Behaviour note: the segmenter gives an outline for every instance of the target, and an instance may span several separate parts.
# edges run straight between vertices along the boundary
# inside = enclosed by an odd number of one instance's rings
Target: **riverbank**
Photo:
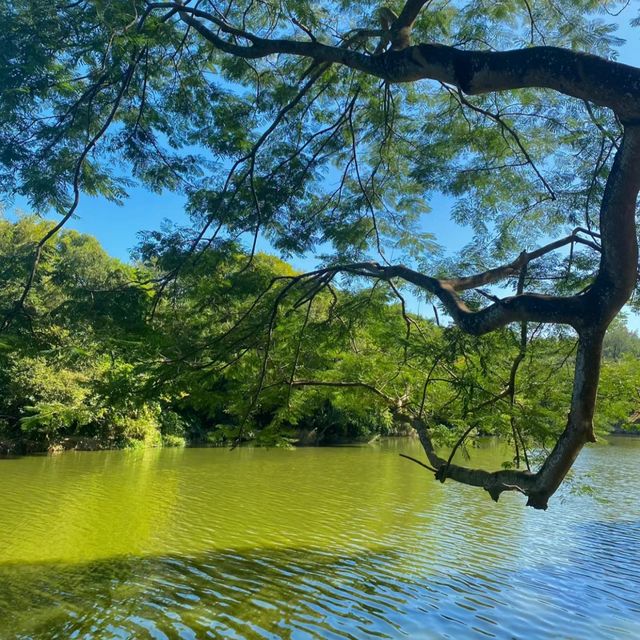
[[[220,441],[216,442],[205,440],[188,440],[183,437],[169,435],[151,440],[130,440],[122,442],[92,437],[71,436],[48,442],[25,439],[0,439],[0,456],[49,454],[53,455],[67,451],[103,451],[162,448],[215,448],[229,446],[229,442]],[[292,447],[319,447],[369,443],[384,438],[409,438],[416,437],[415,431],[405,425],[398,425],[398,427],[382,433],[369,434],[358,437],[332,437],[327,440],[325,432],[317,429],[299,431],[285,442]]]
[[[65,438],[51,442],[34,441],[27,439],[10,439],[0,440],[0,456],[48,454],[55,454],[67,451],[108,451],[128,449],[139,449],[173,447],[204,446],[203,443],[188,443],[182,438],[161,439],[153,442],[137,441],[133,440],[123,443],[119,443],[94,437],[78,437]]]
[[[152,442],[136,441],[117,443],[95,437],[69,437],[50,443],[26,440],[0,440],[0,457],[39,455],[54,455],[69,451],[90,452],[100,451],[137,450],[172,448],[222,448],[230,446],[230,442],[214,442],[203,440],[187,441],[184,437],[170,436]],[[356,438],[336,438],[326,442],[318,438],[322,435],[315,430],[300,432],[293,438],[287,441],[287,446],[294,448],[316,448],[365,444],[370,444],[377,441],[391,440],[399,438],[414,439],[418,437],[413,429],[399,428],[388,433]],[[625,430],[615,429],[607,433],[605,437],[640,438],[640,430]]]

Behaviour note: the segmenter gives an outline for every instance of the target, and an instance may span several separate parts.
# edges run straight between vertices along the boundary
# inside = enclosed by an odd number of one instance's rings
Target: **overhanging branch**
[[[177,11],[181,19],[219,50],[234,56],[251,59],[263,58],[275,54],[286,54],[310,58],[319,63],[337,63],[381,78],[389,82],[411,82],[423,79],[436,80],[456,87],[470,95],[525,88],[548,88],[569,96],[610,108],[615,111],[623,123],[640,123],[640,69],[593,55],[556,47],[543,46],[507,51],[472,51],[435,43],[424,43],[396,50],[392,49],[379,55],[372,55],[344,47],[325,44],[316,41],[264,38],[243,29],[239,29],[210,14],[173,2],[150,3],[151,8],[173,9]],[[407,25],[424,3],[408,1],[404,20],[398,19],[398,24]],[[234,40],[225,39],[206,26],[205,21],[209,21],[220,31],[230,35]],[[247,41],[247,45],[237,44],[238,38]]]
[[[478,311],[472,311],[459,296],[457,292],[476,288],[518,275],[523,267],[539,257],[570,244],[578,242],[599,252],[599,247],[593,242],[580,236],[580,229],[576,229],[572,234],[530,252],[523,251],[513,262],[473,275],[446,279],[436,278],[416,271],[402,265],[383,265],[373,262],[354,263],[329,267],[309,274],[309,278],[323,278],[329,272],[342,272],[360,276],[385,280],[399,278],[421,288],[438,297],[454,321],[463,331],[475,335],[481,335],[516,321],[529,321],[566,324],[577,328],[581,327],[583,317],[590,303],[590,298],[585,294],[570,296],[556,296],[533,293],[522,293],[499,300]]]

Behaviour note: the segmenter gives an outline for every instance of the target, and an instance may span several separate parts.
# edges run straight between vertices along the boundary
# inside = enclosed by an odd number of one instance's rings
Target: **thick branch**
[[[485,489],[496,502],[503,491],[517,490],[525,494],[534,487],[536,476],[528,471],[511,470],[489,471],[478,469],[472,469],[448,463],[436,453],[426,425],[421,419],[413,418],[408,420],[416,431],[430,463],[436,470],[435,477],[443,483],[446,478],[465,484]]]
[[[385,279],[398,277],[427,291],[438,297],[456,324],[465,332],[474,335],[483,335],[513,322],[526,320],[546,323],[565,324],[576,327],[580,326],[587,309],[587,301],[585,295],[565,296],[557,296],[529,293],[504,298],[478,311],[471,311],[457,294],[454,287],[446,280],[441,280],[420,273],[401,265],[385,267],[374,263],[367,263],[357,269],[345,268],[343,270],[360,275]]]
[[[261,38],[253,34],[214,22],[217,27],[251,43],[245,46],[222,38],[207,27],[203,21],[209,16],[193,17],[202,13],[170,2],[156,4],[157,7],[178,9],[181,19],[192,27],[218,49],[235,56],[255,59],[277,54],[287,54],[311,58],[318,62],[337,63],[381,78],[389,82],[410,82],[422,79],[431,79],[452,85],[471,95],[523,88],[548,88],[573,97],[610,108],[616,112],[623,123],[640,122],[640,69],[592,55],[561,48],[543,46],[502,52],[461,50],[447,45],[425,43],[372,56],[368,54],[312,41]]]
[[[431,2],[431,0],[407,0],[395,23],[394,27],[399,28],[407,27],[411,28],[420,13],[425,6]]]
[[[594,311],[600,314],[599,322],[608,324],[631,295],[636,283],[638,255],[635,218],[637,197],[640,190],[640,126],[626,126],[621,146],[617,152],[607,181],[600,209],[600,227],[602,254],[599,272],[593,287],[589,293]]]
[[[597,251],[601,250],[596,244],[579,236],[581,229],[577,228],[572,234],[530,252],[523,251],[513,262],[473,275],[447,279],[447,283],[456,291],[472,289],[494,283],[501,280],[518,275],[523,267],[527,265],[532,261],[544,255],[569,244],[576,242],[588,246]]]
[[[477,274],[458,278],[440,279],[421,273],[402,265],[383,265],[373,262],[364,262],[333,266],[298,276],[298,280],[308,278],[316,281],[317,287],[311,289],[315,293],[325,285],[323,280],[327,275],[342,272],[360,276],[388,280],[400,278],[438,297],[456,324],[464,331],[473,335],[482,335],[516,321],[532,321],[546,323],[567,324],[578,329],[582,327],[588,314],[590,299],[586,295],[556,296],[531,293],[522,293],[496,301],[492,304],[478,311],[471,311],[458,295],[457,291],[472,289],[516,275],[531,261],[570,243],[579,242],[599,251],[600,247],[591,241],[577,236],[581,229],[576,229],[571,235],[529,252],[523,252],[511,263]]]
[[[571,407],[565,429],[554,448],[537,474],[537,482],[529,493],[529,504],[545,508],[549,497],[556,491],[586,442],[595,442],[592,423],[595,407],[599,376],[604,330],[584,331],[580,337],[576,359]]]
[[[401,12],[398,17],[391,26],[391,46],[392,50],[400,51],[409,46],[411,41],[411,32],[416,19],[425,5],[429,4],[431,0],[407,0]]]

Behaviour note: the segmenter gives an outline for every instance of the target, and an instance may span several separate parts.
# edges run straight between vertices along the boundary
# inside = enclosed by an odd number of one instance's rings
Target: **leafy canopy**
[[[74,201],[74,188],[122,203],[134,181],[156,191],[168,189],[186,193],[196,232],[218,228],[232,236],[262,232],[283,253],[298,254],[318,249],[341,260],[386,255],[431,266],[437,248],[423,218],[433,194],[443,192],[455,196],[454,220],[471,226],[478,238],[464,256],[463,268],[478,269],[532,245],[542,235],[578,225],[597,225],[596,208],[619,129],[610,112],[543,90],[518,90],[470,98],[449,86],[431,81],[393,85],[350,69],[282,55],[249,60],[230,55],[214,47],[163,3],[123,0],[52,3],[45,0],[0,1],[0,18],[5,26],[1,44],[0,167],[5,198],[26,197],[32,210],[68,212]],[[420,13],[413,29],[413,41],[434,41],[463,48],[510,49],[537,44],[556,45],[613,58],[618,41],[602,2],[591,0],[464,2],[433,1]],[[379,28],[377,7],[369,2],[233,2],[223,9],[214,2],[186,3],[264,38],[310,39],[365,52],[374,50],[379,38],[363,36],[358,30]],[[617,3],[609,2],[605,8],[613,14]]]

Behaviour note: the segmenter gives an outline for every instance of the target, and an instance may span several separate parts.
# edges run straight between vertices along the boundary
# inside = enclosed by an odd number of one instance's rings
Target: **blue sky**
[[[118,206],[100,198],[82,197],[76,216],[66,227],[96,236],[108,253],[123,260],[129,260],[130,250],[137,244],[137,235],[140,231],[157,229],[165,218],[180,224],[189,222],[184,210],[184,197],[173,193],[155,194],[142,189],[132,189],[124,206]],[[425,229],[435,235],[439,243],[450,251],[456,251],[471,240],[471,231],[451,222],[448,215],[453,201],[441,195],[431,199],[430,203],[432,211],[425,216]],[[628,41],[620,50],[619,61],[636,66],[640,64],[640,29],[633,29],[628,22],[634,16],[634,12],[626,10],[626,19],[618,19],[619,25],[618,35]],[[290,260],[297,269],[307,270],[316,266],[312,258],[298,258]],[[640,317],[630,315],[628,324],[635,329],[640,329]],[[412,311],[431,312],[423,306],[421,310],[418,299],[411,299]],[[264,241],[259,244],[259,250],[269,251],[269,245]],[[20,208],[20,203],[16,203],[16,208]]]

